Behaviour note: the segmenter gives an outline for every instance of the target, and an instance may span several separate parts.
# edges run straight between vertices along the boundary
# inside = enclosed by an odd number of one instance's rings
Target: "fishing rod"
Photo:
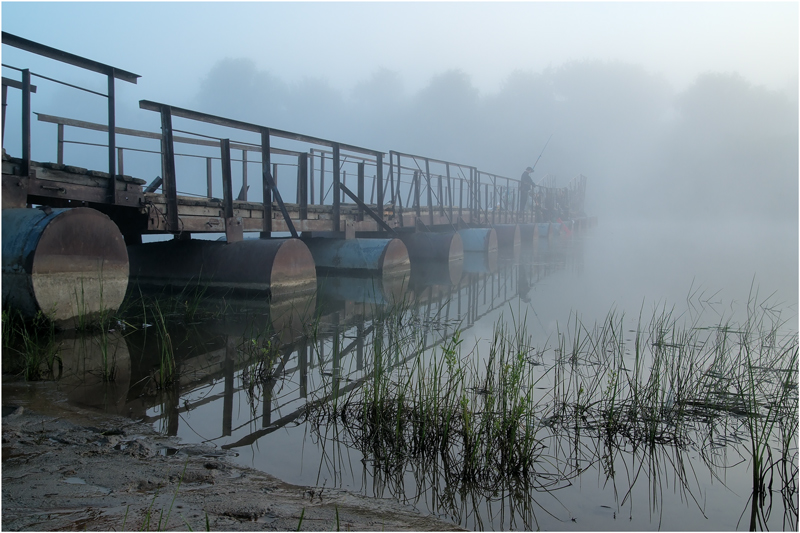
[[[533,166],[531,172],[535,171],[535,167],[541,157],[549,142],[554,134],[554,132],[548,139],[548,140],[545,144],[539,156]]]

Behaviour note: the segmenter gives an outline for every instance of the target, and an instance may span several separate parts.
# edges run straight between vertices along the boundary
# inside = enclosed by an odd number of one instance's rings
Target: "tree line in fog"
[[[593,212],[605,216],[628,214],[690,216],[698,219],[755,216],[779,220],[796,220],[798,188],[798,97],[756,86],[736,73],[709,73],[701,75],[685,90],[676,91],[664,78],[640,66],[616,62],[581,61],[536,72],[516,71],[505,78],[499,91],[483,95],[464,71],[452,70],[435,75],[419,92],[408,92],[399,73],[386,69],[378,70],[347,93],[332,88],[325,80],[310,78],[291,83],[257,67],[250,59],[226,59],[214,65],[198,88],[192,104],[197,110],[377,149],[391,149],[474,165],[492,173],[518,178],[523,169],[534,162],[552,133],[552,139],[536,168],[535,179],[554,173],[562,184],[579,173],[590,177],[586,203]]]

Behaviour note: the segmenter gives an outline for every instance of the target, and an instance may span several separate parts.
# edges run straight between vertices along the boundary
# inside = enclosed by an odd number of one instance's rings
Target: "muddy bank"
[[[265,473],[232,464],[228,452],[208,447],[181,444],[177,439],[158,435],[149,425],[68,405],[53,383],[2,384],[2,530],[196,530],[297,530],[327,530],[418,531],[459,530],[451,524],[420,513],[395,501],[372,499],[340,490],[307,488],[287,484]]]

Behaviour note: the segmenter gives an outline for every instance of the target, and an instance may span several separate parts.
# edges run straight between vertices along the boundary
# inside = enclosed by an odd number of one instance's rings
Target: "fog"
[[[245,58],[232,58],[216,62],[198,88],[191,107],[216,114],[369,147],[406,152],[475,165],[482,170],[515,178],[537,159],[549,137],[553,135],[536,168],[535,177],[554,174],[564,183],[579,173],[590,177],[587,204],[593,213],[608,217],[640,215],[699,220],[757,217],[789,222],[797,220],[798,174],[798,98],[757,86],[735,73],[704,73],[684,90],[676,91],[665,79],[639,65],[595,60],[577,61],[538,72],[518,70],[508,76],[497,93],[481,93],[463,70],[448,70],[434,75],[422,89],[412,92],[405,90],[402,74],[381,68],[346,92],[336,90],[323,79],[309,78],[299,82],[287,82]]]
[[[588,177],[586,210],[604,221],[641,226],[646,223],[695,225],[711,239],[735,226],[744,238],[770,240],[771,255],[761,260],[797,266],[798,170],[797,8],[788,5],[558,4],[283,4],[49,4],[3,3],[3,30],[142,74],[138,85],[117,82],[118,126],[159,131],[158,114],[138,109],[138,100],[148,99],[276,128],[385,151],[394,150],[462,163],[517,179],[525,167],[537,163],[534,180],[553,174],[562,185],[580,173]],[[104,123],[104,102],[96,97],[38,79],[41,90],[34,97],[34,111]],[[111,37],[103,24],[81,41],[69,38],[68,24],[93,17],[104,24],[124,16],[131,28]],[[55,160],[55,125],[34,122],[34,159]],[[67,159],[81,166],[104,169],[108,161],[102,149],[69,145]],[[160,171],[157,158],[126,152],[126,172],[151,181]],[[66,69],[55,77],[103,92],[103,78]],[[29,59],[3,46],[3,62],[25,67]],[[18,93],[9,95],[9,117],[18,113]],[[6,148],[15,155],[15,134],[6,135]],[[31,69],[48,74],[52,66],[31,62]],[[160,39],[133,39],[137,31]],[[755,230],[773,224],[782,232]],[[4,68],[4,75],[17,78],[19,74]]]
[[[551,134],[553,138],[536,166],[536,179],[555,174],[562,184],[580,173],[589,178],[587,208],[601,217],[635,216],[711,220],[751,216],[796,224],[798,197],[798,55],[797,6],[792,4],[602,3],[47,3],[4,2],[3,30],[143,75],[137,85],[117,82],[118,126],[158,130],[157,115],[138,109],[138,100],[146,99],[385,151],[394,150],[465,163],[495,174],[518,178],[524,168],[534,163]],[[34,97],[34,110],[103,123],[105,106],[97,97],[35,79],[44,89]],[[57,78],[104,92],[103,77],[69,68],[56,70]],[[3,63],[26,66],[31,57],[4,45]],[[33,134],[46,136],[51,154],[54,125],[35,125]],[[92,28],[78,41],[69,27]],[[42,67],[34,60],[30,67],[51,74],[54,61]],[[17,78],[20,74],[4,67],[4,75]],[[11,93],[10,113],[18,98]]]

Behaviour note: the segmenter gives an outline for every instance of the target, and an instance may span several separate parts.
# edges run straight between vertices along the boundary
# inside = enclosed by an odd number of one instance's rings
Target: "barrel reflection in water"
[[[330,440],[324,436],[325,427],[311,426],[304,422],[309,405],[343,400],[369,382],[376,365],[375,350],[382,352],[381,365],[413,365],[421,353],[428,358],[458,330],[464,336],[485,336],[485,321],[491,324],[503,309],[529,299],[546,269],[536,264],[547,260],[532,247],[527,249],[520,262],[499,257],[496,246],[482,253],[457,253],[455,258],[412,262],[411,276],[373,275],[350,276],[324,275],[317,279],[317,295],[298,298],[246,298],[235,294],[203,295],[201,308],[194,319],[169,322],[162,331],[152,319],[124,337],[130,360],[128,395],[112,409],[149,422],[165,434],[176,435],[189,442],[208,442],[237,452],[242,463],[262,469],[291,483],[308,485],[351,486],[352,480],[364,479],[360,491],[386,497],[379,489],[380,477],[347,440]],[[177,377],[170,383],[162,382],[159,368],[167,345],[176,359]],[[327,461],[332,455],[342,454],[343,463]],[[448,242],[461,241],[459,233],[451,233]]]

